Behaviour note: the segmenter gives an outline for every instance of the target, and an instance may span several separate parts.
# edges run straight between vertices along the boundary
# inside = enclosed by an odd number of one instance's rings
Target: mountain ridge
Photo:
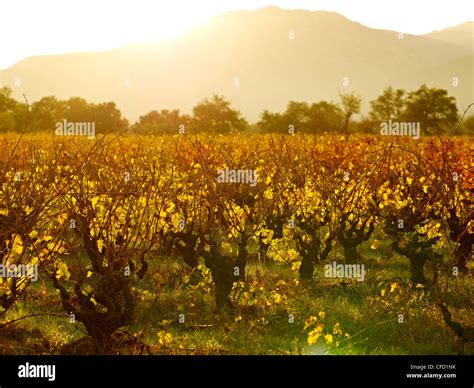
[[[200,99],[213,94],[223,94],[250,120],[255,121],[264,109],[281,111],[289,100],[337,100],[339,92],[355,91],[364,99],[363,112],[367,113],[369,101],[379,95],[386,86],[416,89],[423,83],[433,86],[446,88],[450,94],[456,97],[460,106],[473,102],[473,55],[469,47],[450,42],[452,29],[457,32],[454,39],[466,39],[466,29],[451,27],[447,34],[425,35],[419,36],[369,28],[334,12],[297,10],[283,10],[277,7],[267,7],[254,11],[232,11],[212,18],[206,23],[170,40],[132,45],[99,52],[87,52],[29,57],[0,72],[4,85],[12,87],[16,99],[24,93],[33,101],[48,95],[64,98],[80,96],[94,102],[115,101],[126,117],[133,120],[155,109],[178,108],[187,113]],[[15,86],[15,77],[21,77],[22,86]],[[459,78],[458,86],[452,85],[453,76]]]

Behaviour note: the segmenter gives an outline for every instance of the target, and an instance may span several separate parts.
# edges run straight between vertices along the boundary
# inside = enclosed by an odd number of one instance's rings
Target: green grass
[[[410,287],[408,261],[400,257],[378,259],[369,251],[364,258],[368,272],[363,282],[323,278],[322,265],[317,268],[314,279],[310,282],[295,284],[298,275],[286,265],[278,263],[249,263],[247,274],[248,282],[257,281],[265,289],[256,293],[258,301],[257,306],[247,306],[236,300],[234,310],[219,314],[215,309],[213,295],[202,290],[191,290],[192,283],[200,277],[196,275],[189,284],[182,284],[183,273],[191,273],[171,259],[156,258],[144,282],[136,287],[137,296],[143,296],[135,312],[136,322],[124,330],[149,346],[147,354],[350,354],[378,355],[387,354],[452,354],[461,353],[474,354],[472,343],[462,346],[453,332],[445,324],[438,308],[434,303],[432,293]],[[64,345],[85,337],[85,329],[79,321],[72,325],[62,311],[58,294],[49,284],[36,284],[30,288],[28,294],[16,304],[6,317],[7,322],[32,314],[62,314],[63,316],[45,315],[26,318],[0,328],[0,354],[59,354]],[[467,326],[473,326],[472,302],[473,298],[473,281],[471,277],[462,276],[449,282],[446,298],[453,307],[453,317]],[[311,347],[307,342],[308,330],[304,330],[304,322],[310,315],[317,315],[321,310],[327,314],[322,321],[327,332],[338,322],[343,332],[352,336],[339,338],[339,347],[334,341],[330,346],[321,338]],[[265,301],[281,279],[290,285],[280,293],[288,298],[283,303],[266,305]],[[172,334],[172,342],[160,343],[159,331]],[[396,281],[400,287],[390,294],[390,285]],[[404,312],[404,323],[398,323],[397,319],[399,312]],[[185,313],[185,323],[179,323],[177,316]],[[124,347],[120,353],[136,353]],[[289,322],[289,314],[294,314],[294,322]],[[385,296],[381,297],[381,289],[387,290]],[[445,279],[441,278],[439,283],[445,285]],[[159,273],[158,278],[151,275],[155,272]]]

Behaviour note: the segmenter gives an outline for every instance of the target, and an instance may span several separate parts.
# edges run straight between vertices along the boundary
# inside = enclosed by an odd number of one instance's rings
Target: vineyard
[[[445,139],[425,136],[418,140],[380,136],[300,135],[226,135],[100,136],[95,139],[41,135],[3,135],[0,141],[0,250],[3,274],[0,278],[0,354],[473,354],[474,298],[472,247],[474,240],[473,208],[474,170],[472,139],[460,137]]]

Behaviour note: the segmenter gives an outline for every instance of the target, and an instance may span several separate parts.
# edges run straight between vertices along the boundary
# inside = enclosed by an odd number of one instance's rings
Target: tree
[[[224,134],[234,131],[240,132],[246,129],[248,125],[247,121],[243,118],[238,110],[232,109],[230,102],[225,100],[223,96],[215,95],[210,99],[206,98],[195,106],[193,109],[193,115],[195,127],[199,131],[205,131]]]
[[[185,125],[189,121],[189,117],[185,115],[181,115],[179,109],[169,111],[167,109],[159,111],[154,110],[143,116],[140,116],[139,120],[135,128],[135,132],[142,134],[175,134],[179,133],[180,125]]]
[[[335,104],[331,102],[322,101],[312,104],[308,111],[308,120],[309,126],[311,131],[318,132],[325,132],[323,131],[334,132],[340,130],[342,127],[344,118],[342,110]]]
[[[401,89],[394,90],[391,86],[384,89],[383,93],[374,100],[370,102],[371,108],[370,114],[370,118],[375,121],[382,122],[386,122],[389,120],[398,120],[402,113],[405,105],[405,99],[406,92]]]
[[[461,132],[465,134],[474,134],[474,114],[469,116],[463,121],[461,128]]]
[[[307,103],[305,102],[290,101],[287,105],[286,110],[283,115],[283,124],[286,130],[292,125],[295,131],[306,132],[308,129],[308,117],[309,107]]]
[[[31,117],[32,121],[31,126],[33,130],[54,130],[56,123],[64,117],[66,107],[64,101],[59,101],[56,97],[52,96],[47,96],[38,101],[34,102],[31,109]]]
[[[349,124],[351,116],[360,112],[361,98],[353,93],[349,94],[344,94],[340,93],[339,95],[341,99],[342,106],[342,110],[344,115],[344,131],[346,134],[346,138],[348,138],[349,134],[348,132]]]
[[[282,122],[282,115],[278,113],[274,113],[267,111],[269,110],[264,110],[260,116],[260,121],[257,123],[257,127],[263,132],[280,132],[287,131],[287,128],[283,128],[281,124]]]
[[[262,131],[269,132],[289,133],[289,129],[291,128],[295,131],[299,131],[304,132],[308,130],[309,119],[308,115],[309,111],[309,105],[305,102],[289,101],[285,110],[282,114],[278,113],[272,113],[266,110],[261,114],[261,119],[257,124]]]
[[[92,104],[92,121],[96,123],[97,130],[103,133],[113,131],[122,131],[126,129],[129,125],[128,120],[122,117],[121,111],[117,108],[115,102],[108,102],[106,103]]]
[[[403,120],[410,122],[419,122],[422,129],[427,135],[443,133],[454,126],[458,119],[458,113],[455,98],[448,95],[446,90],[435,88],[429,88],[424,84],[417,90],[409,93],[406,102],[406,108],[402,116]]]
[[[290,101],[287,105],[286,109],[282,114],[278,113],[272,113],[266,110],[262,112],[261,119],[257,124],[262,131],[269,132],[278,132],[287,133],[292,125],[294,130],[300,132],[311,132],[336,131],[342,127],[344,115],[341,109],[335,104],[331,102],[321,101],[310,105],[305,102]]]
[[[17,128],[17,119],[19,122],[19,103],[11,97],[12,93],[11,89],[7,87],[2,87],[4,88],[0,88],[0,131],[4,132],[18,129]]]
[[[114,102],[109,102],[96,104],[87,102],[84,98],[74,97],[64,102],[65,106],[63,119],[73,122],[90,122],[95,123],[96,130],[103,133],[111,131],[120,131],[126,129],[128,126],[128,120],[122,117],[121,111],[117,108]]]
[[[15,121],[12,113],[11,112],[3,111],[5,112],[0,112],[0,132],[7,132],[13,130],[15,126]]]
[[[0,112],[3,112],[9,110],[13,110],[14,106],[15,106],[16,102],[12,97],[11,99],[12,91],[9,87],[2,87],[4,88],[0,88]]]

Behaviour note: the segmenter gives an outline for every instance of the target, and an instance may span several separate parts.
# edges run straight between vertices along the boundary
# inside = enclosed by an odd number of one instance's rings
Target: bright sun
[[[28,56],[46,54],[57,54],[73,51],[89,51],[106,49],[143,41],[162,40],[175,36],[201,24],[226,6],[217,6],[211,2],[204,4],[188,1],[184,6],[183,1],[119,0],[84,0],[80,1],[44,0],[40,1],[19,0],[8,3],[7,14],[12,17],[5,18],[0,29],[8,31],[7,39],[2,39],[1,45],[2,55],[0,62],[0,69]]]

